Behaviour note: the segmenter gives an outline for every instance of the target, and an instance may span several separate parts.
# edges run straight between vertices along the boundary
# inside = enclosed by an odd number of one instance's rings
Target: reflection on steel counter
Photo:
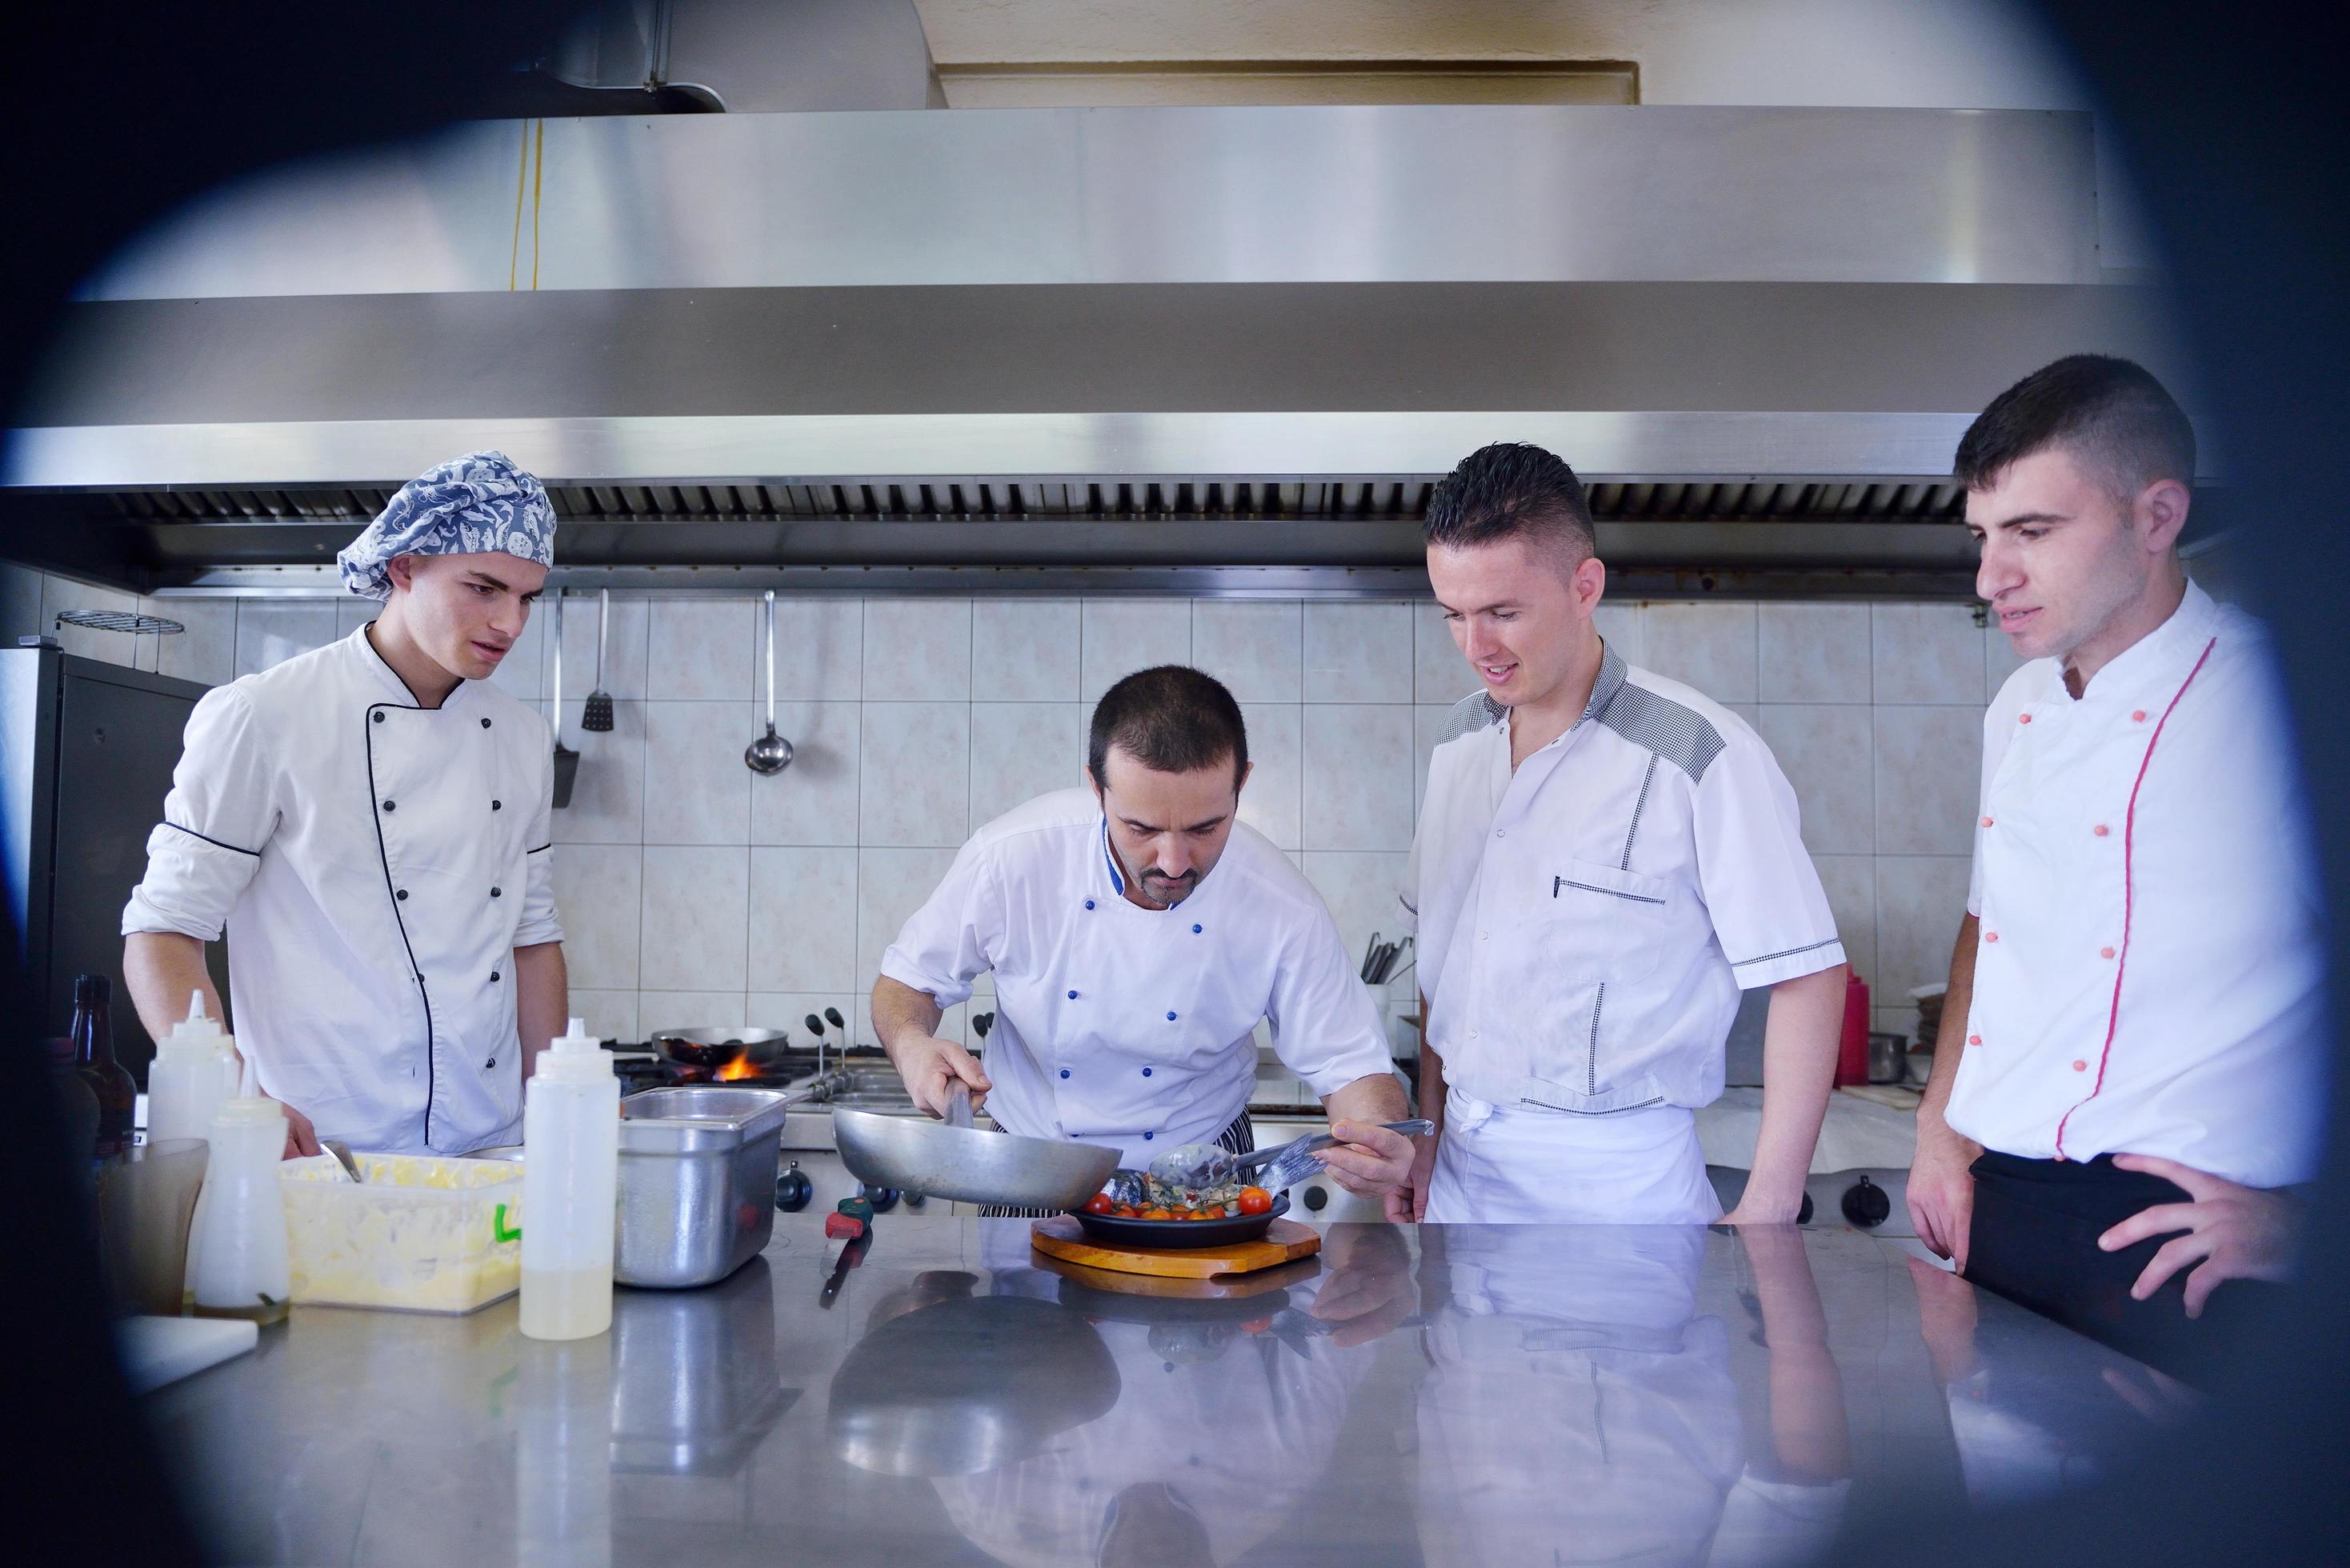
[[[1429,1228],[1422,1254],[1431,1369],[1419,1394],[1419,1542],[1431,1563],[1538,1561],[1569,1540],[1584,1560],[1681,1562],[1720,1560],[1810,1559],[1840,1526],[1853,1469],[1843,1395],[1801,1238],[1792,1228],[1754,1227],[1742,1233],[1742,1323],[1706,1309],[1700,1289],[1710,1234],[1700,1227]],[[1506,1462],[1507,1454],[1542,1454],[1543,1471]]]
[[[1841,1224],[1783,1231],[1329,1227],[1322,1257],[1244,1285],[1165,1299],[1034,1260],[1025,1221],[955,1220],[932,1208],[879,1219],[879,1241],[827,1314],[814,1304],[827,1266],[816,1212],[785,1216],[765,1254],[716,1286],[688,1293],[619,1291],[610,1337],[559,1346],[519,1340],[509,1303],[459,1319],[299,1306],[276,1347],[158,1390],[143,1405],[219,1557],[242,1562],[604,1563],[668,1568],[688,1561],[889,1563],[975,1561],[974,1547],[1007,1563],[1274,1559],[1304,1542],[1332,1560],[1518,1561],[1603,1552],[1723,1563],[1799,1559],[1836,1528],[1902,1521],[1936,1507],[2009,1501],[2110,1475],[2189,1397],[2138,1365]],[[934,1338],[970,1355],[947,1397],[925,1401],[905,1375],[913,1345]],[[781,1417],[778,1377],[830,1392],[824,1423]]]
[[[628,1489],[697,1488],[692,1496],[706,1503],[709,1482],[735,1477],[745,1508],[752,1480],[744,1467],[802,1391],[780,1385],[775,1343],[775,1293],[767,1261],[760,1257],[717,1285],[696,1291],[619,1290],[608,1335],[548,1344],[507,1336],[520,1360],[515,1417],[514,1513],[516,1562],[574,1564],[612,1562],[612,1519],[627,1506]],[[450,1561],[494,1561],[493,1553],[480,1551]]]
[[[976,1276],[958,1271],[926,1272],[875,1306],[866,1334],[852,1347],[832,1381],[827,1426],[840,1457],[861,1469],[884,1475],[944,1477],[991,1470],[1024,1459],[1055,1434],[1101,1417],[1118,1401],[1119,1372],[1098,1334],[1083,1316],[1019,1295],[972,1295]]]
[[[775,1291],[768,1260],[760,1256],[716,1285],[692,1291],[621,1290],[615,1293],[612,1339],[613,1382],[609,1411],[609,1467],[615,1474],[732,1476],[801,1393],[782,1386],[775,1344]]]
[[[877,1316],[931,1294],[945,1295],[871,1329],[834,1383],[833,1428],[855,1463],[917,1452],[956,1529],[972,1543],[1004,1563],[1142,1563],[1163,1565],[1231,1562],[1290,1527],[1308,1491],[1332,1464],[1341,1428],[1360,1383],[1378,1356],[1376,1331],[1342,1332],[1362,1313],[1358,1291],[1327,1333],[1309,1328],[1316,1298],[1351,1272],[1383,1272],[1396,1298],[1409,1293],[1409,1252],[1399,1233],[1381,1228],[1341,1243],[1353,1263],[1284,1272],[1280,1289],[1228,1302],[1155,1296],[1165,1282],[1125,1282],[1102,1272],[1023,1267],[993,1245],[986,1295],[972,1274],[920,1275],[909,1291],[877,1306]],[[883,1389],[971,1389],[971,1396],[914,1412],[903,1396],[876,1397]],[[928,1350],[911,1369],[891,1362]],[[1296,1322],[1286,1335],[1272,1331],[1284,1316]]]

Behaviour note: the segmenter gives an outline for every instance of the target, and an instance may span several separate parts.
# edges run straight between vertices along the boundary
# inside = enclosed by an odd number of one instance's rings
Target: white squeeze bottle
[[[257,1096],[240,1096],[224,1101],[210,1124],[207,1165],[189,1264],[189,1288],[196,1315],[244,1318],[265,1324],[286,1317],[291,1291],[286,1226],[278,1168],[286,1136],[284,1109],[277,1101]]]
[[[232,1038],[206,1012],[202,991],[193,992],[187,1018],[172,1026],[167,1038],[158,1044],[149,1077],[148,1140],[150,1146],[169,1140],[208,1137],[214,1116],[222,1105],[237,1094],[238,1066]]]
[[[575,1339],[605,1333],[611,1320],[616,1220],[619,1087],[608,1055],[585,1028],[584,1019],[573,1018],[567,1032],[541,1053],[525,1091],[520,1328],[525,1334],[538,1339]]]

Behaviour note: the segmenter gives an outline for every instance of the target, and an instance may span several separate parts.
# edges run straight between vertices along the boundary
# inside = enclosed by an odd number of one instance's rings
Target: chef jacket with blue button
[[[265,1092],[309,1116],[318,1134],[366,1149],[456,1152],[513,1140],[520,1125],[521,1079],[514,950],[559,940],[549,854],[552,768],[551,731],[539,716],[491,684],[461,682],[438,709],[425,709],[376,651],[367,630],[209,692],[194,708],[161,823],[151,834],[147,871],[123,914],[122,932],[177,932],[209,943],[227,932],[234,1033]]]
[[[2058,659],[2033,660],[2012,673],[1988,711],[1970,912],[1979,917],[1972,998],[1946,1119],[1953,1129],[1991,1149],[2025,1158],[2088,1159],[2107,1152],[2157,1155],[2244,1185],[2269,1188],[2313,1178],[2322,1145],[2326,1050],[2322,889],[2272,654],[2256,622],[2191,585],[2170,618],[2095,672],[2077,700],[2068,692]]]
[[[1698,1108],[1718,1097],[1725,1083],[1724,1042],[1742,992],[1842,964],[1845,957],[1819,877],[1801,841],[1794,795],[1764,743],[1735,715],[1683,684],[1638,670],[1607,648],[1585,714],[1564,733],[1511,769],[1510,710],[1480,693],[1457,704],[1431,757],[1426,797],[1400,899],[1415,930],[1431,1044],[1441,1054],[1446,1085],[1488,1106],[1594,1114],[1659,1106]]]
[[[951,1007],[969,998],[976,976],[993,971],[998,1016],[985,1044],[990,1113],[1011,1133],[1118,1144],[1134,1164],[1170,1146],[1212,1141],[1244,1112],[1255,1081],[1254,1024],[1267,1019],[1280,1059],[1319,1096],[1393,1068],[1375,1004],[1347,956],[1332,918],[1309,882],[1278,848],[1246,824],[1234,824],[1222,856],[1189,897],[1165,911],[1142,909],[1124,898],[1102,811],[1092,793],[1081,788],[1042,795],[982,828],[961,850],[944,879],[885,953],[880,972]]]

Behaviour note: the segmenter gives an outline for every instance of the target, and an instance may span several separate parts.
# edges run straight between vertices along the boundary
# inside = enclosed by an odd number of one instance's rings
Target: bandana
[[[498,452],[482,450],[445,462],[401,487],[365,531],[337,556],[343,582],[352,594],[383,600],[390,596],[389,563],[399,556],[505,553],[551,568],[556,518],[547,493],[540,482]]]

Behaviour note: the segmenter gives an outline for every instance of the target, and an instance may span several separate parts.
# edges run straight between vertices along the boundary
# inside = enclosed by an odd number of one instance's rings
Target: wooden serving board
[[[1150,1300],[1213,1302],[1247,1300],[1280,1291],[1315,1272],[1319,1267],[1310,1257],[1243,1274],[1228,1274],[1207,1279],[1177,1278],[1116,1272],[1040,1254],[1038,1268],[1098,1292]]]
[[[1050,1257],[1113,1272],[1184,1279],[1208,1279],[1220,1275],[1246,1273],[1313,1255],[1320,1250],[1323,1239],[1312,1228],[1284,1219],[1274,1220],[1263,1239],[1221,1247],[1176,1249],[1111,1246],[1089,1241],[1075,1217],[1060,1216],[1034,1222],[1031,1246]]]

